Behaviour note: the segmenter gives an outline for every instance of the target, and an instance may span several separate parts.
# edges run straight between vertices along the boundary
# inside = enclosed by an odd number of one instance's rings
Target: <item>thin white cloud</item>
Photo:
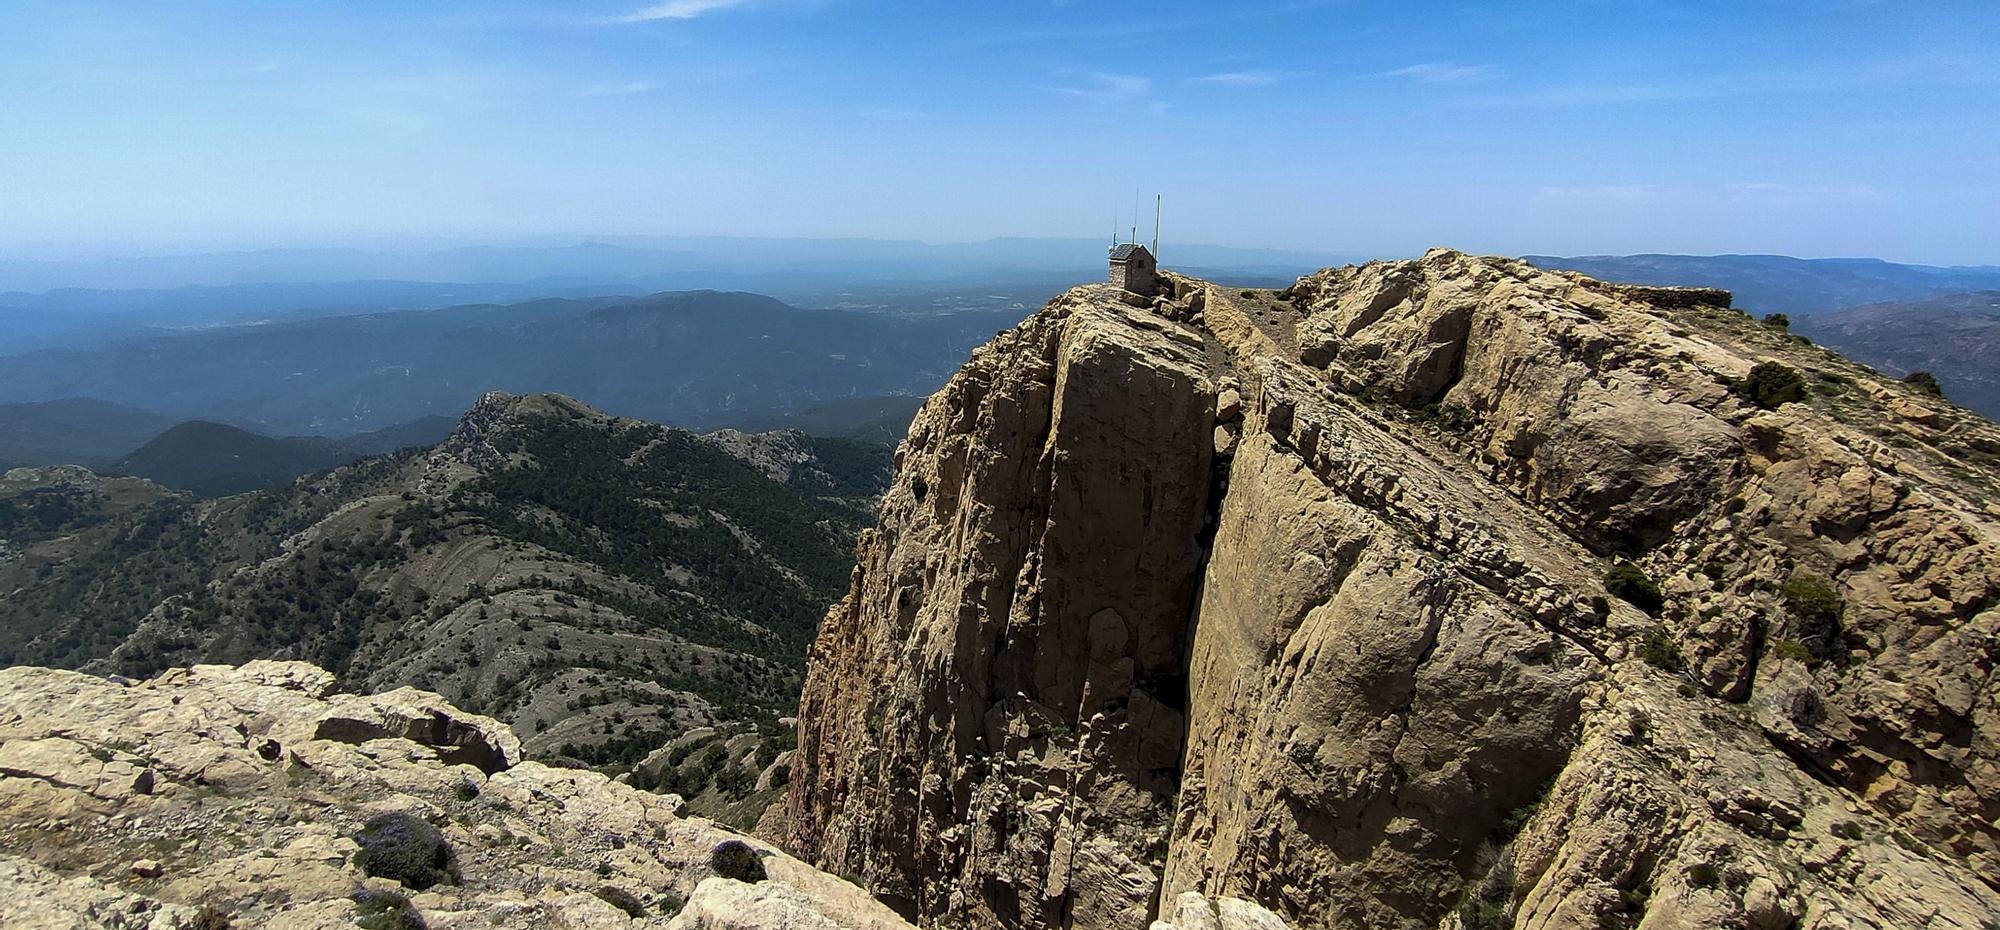
[[[607,82],[591,85],[581,90],[580,95],[589,97],[620,96],[650,92],[658,87],[655,83],[644,81],[626,81],[624,82]]]
[[[1273,84],[1283,79],[1281,75],[1268,71],[1236,71],[1212,74],[1193,79],[1195,83],[1237,87],[1252,87]]]
[[[628,23],[638,23],[668,20],[693,19],[706,14],[745,5],[750,0],[668,0],[616,18],[615,22]]]
[[[1449,62],[1426,62],[1377,73],[1372,76],[1399,79],[1426,84],[1447,84],[1480,80],[1493,76],[1495,69],[1487,65],[1468,65]]]
[[[1021,85],[1032,89],[1104,101],[1122,101],[1144,98],[1152,91],[1151,79],[1140,76],[1101,72],[1079,72],[1064,70],[1054,75],[1060,79],[1067,79],[1063,83]]]

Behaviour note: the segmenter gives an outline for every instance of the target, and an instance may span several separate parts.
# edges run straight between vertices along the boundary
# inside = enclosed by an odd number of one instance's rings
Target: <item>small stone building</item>
[[[1151,296],[1155,293],[1157,267],[1155,258],[1147,248],[1137,243],[1128,243],[1115,246],[1110,253],[1110,282],[1134,293],[1144,296]]]

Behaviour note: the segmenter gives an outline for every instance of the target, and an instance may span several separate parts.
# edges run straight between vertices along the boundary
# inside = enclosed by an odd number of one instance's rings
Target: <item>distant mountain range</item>
[[[925,400],[925,396],[901,395],[902,396],[845,398],[812,405],[787,413],[747,417],[735,426],[742,429],[756,432],[791,429],[818,436],[847,438],[893,446],[902,441],[916,412]]]
[[[275,489],[202,503],[136,478],[104,477],[74,466],[16,471],[0,479],[0,666],[34,663],[140,675],[196,661],[238,662],[253,657],[307,658],[335,672],[352,689],[374,691],[410,683],[509,722],[536,758],[626,770],[657,748],[711,725],[730,734],[731,761],[688,752],[652,763],[646,779],[684,793],[697,808],[748,826],[775,794],[730,769],[758,742],[790,739],[776,718],[793,713],[807,644],[826,606],[847,583],[855,538],[888,476],[888,448],[788,433],[701,435],[608,416],[566,397],[483,397],[436,447],[381,456]],[[220,448],[247,440],[217,424],[185,424],[161,439]]]
[[[1607,281],[1641,284],[1721,287],[1733,291],[1736,306],[1758,315],[1774,312],[1802,315],[1879,302],[1917,299],[1978,290],[2000,289],[2000,266],[1946,267],[1898,264],[1875,259],[1803,259],[1773,255],[1720,255],[1708,256],[1643,254],[1622,256],[1524,256],[1527,261],[1544,268],[1576,271]]]
[[[1836,348],[1898,377],[1914,371],[1929,371],[1942,383],[1948,399],[2000,421],[2000,289],[1918,300],[1876,303],[1795,319],[1791,329]]]
[[[281,485],[303,475],[327,470],[398,449],[431,446],[448,436],[457,421],[448,417],[427,417],[384,429],[338,439],[319,437],[269,437],[224,424],[195,420],[178,423],[110,466],[108,473],[148,478],[168,488],[190,491],[202,497],[218,497]]]
[[[563,299],[295,320],[255,326],[227,326],[126,341],[91,349],[50,349],[14,356],[0,366],[0,403],[89,397],[156,410],[173,416],[252,424],[275,434],[347,435],[461,410],[487,390],[553,391],[584,397],[618,414],[705,428],[755,416],[768,418],[841,398],[928,394],[975,346],[1020,319],[1021,309],[980,310],[912,316],[857,311],[805,310],[756,294],[696,291],[627,298]]]
[[[0,463],[19,465],[73,464],[97,467],[116,461],[173,426],[177,419],[156,412],[94,399],[70,397],[38,403],[0,404]]]
[[[198,420],[179,421],[160,413],[94,399],[68,398],[49,402],[0,405],[0,473],[15,467],[79,465],[107,474],[148,478],[166,487],[212,497],[277,486],[305,474],[326,470],[397,449],[434,445],[450,432],[456,420],[450,417],[426,417],[374,431],[337,438],[310,436],[271,437],[239,426]]]
[[[257,283],[358,281],[532,283],[545,287],[559,283],[649,282],[658,290],[660,276],[699,272],[712,278],[725,274],[796,275],[853,280],[931,280],[975,278],[1025,272],[1100,273],[1107,239],[1001,238],[975,242],[936,244],[905,240],[706,237],[605,237],[598,241],[533,240],[507,244],[408,245],[401,247],[283,249],[51,261],[0,260],[0,290],[35,291],[74,287],[125,289]],[[1172,266],[1297,274],[1355,258],[1324,253],[1173,243],[1163,244],[1163,256]]]

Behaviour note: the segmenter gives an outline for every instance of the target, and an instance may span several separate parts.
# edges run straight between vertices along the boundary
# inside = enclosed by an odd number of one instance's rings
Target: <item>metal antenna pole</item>
[[[1161,201],[1162,195],[1156,192],[1156,204],[1155,231],[1152,243],[1153,258],[1156,263],[1159,259],[1159,248]]]

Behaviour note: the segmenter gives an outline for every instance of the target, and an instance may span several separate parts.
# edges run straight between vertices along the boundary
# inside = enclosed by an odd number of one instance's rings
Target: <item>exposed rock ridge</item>
[[[373,696],[332,694],[333,675],[305,663],[257,661],[240,667],[199,666],[131,684],[60,670],[19,667],[0,671],[0,924],[9,927],[210,930],[219,916],[239,927],[346,930],[366,915],[353,896],[361,891],[403,894],[430,927],[631,928],[811,927],[832,930],[907,930],[908,925],[854,886],[758,844],[769,880],[752,886],[711,874],[710,850],[738,834],[681,814],[679,797],[635,790],[595,773],[519,761],[519,743],[500,722],[458,711],[434,695],[409,689]],[[353,836],[364,820],[390,810],[408,813],[441,829],[458,877],[422,891],[363,874]]]
[[[1512,261],[1437,250],[1418,260],[1324,270],[1275,295],[1163,275],[1168,297],[1149,303],[1098,285],[1075,289],[981,351],[916,417],[876,529],[863,536],[851,593],[830,615],[811,656],[788,817],[797,851],[866,882],[930,926],[1115,927],[1137,914],[1171,917],[1183,892],[1249,899],[1304,927],[1508,926],[1980,927],[2000,919],[1993,645],[2000,630],[2000,429],[1725,308],[1722,293],[1642,294]],[[1762,410],[1730,386],[1767,360],[1805,372],[1805,401]],[[1604,588],[1613,559],[1630,559],[1663,589],[1656,618]],[[1826,591],[1817,608],[1792,589]]]

